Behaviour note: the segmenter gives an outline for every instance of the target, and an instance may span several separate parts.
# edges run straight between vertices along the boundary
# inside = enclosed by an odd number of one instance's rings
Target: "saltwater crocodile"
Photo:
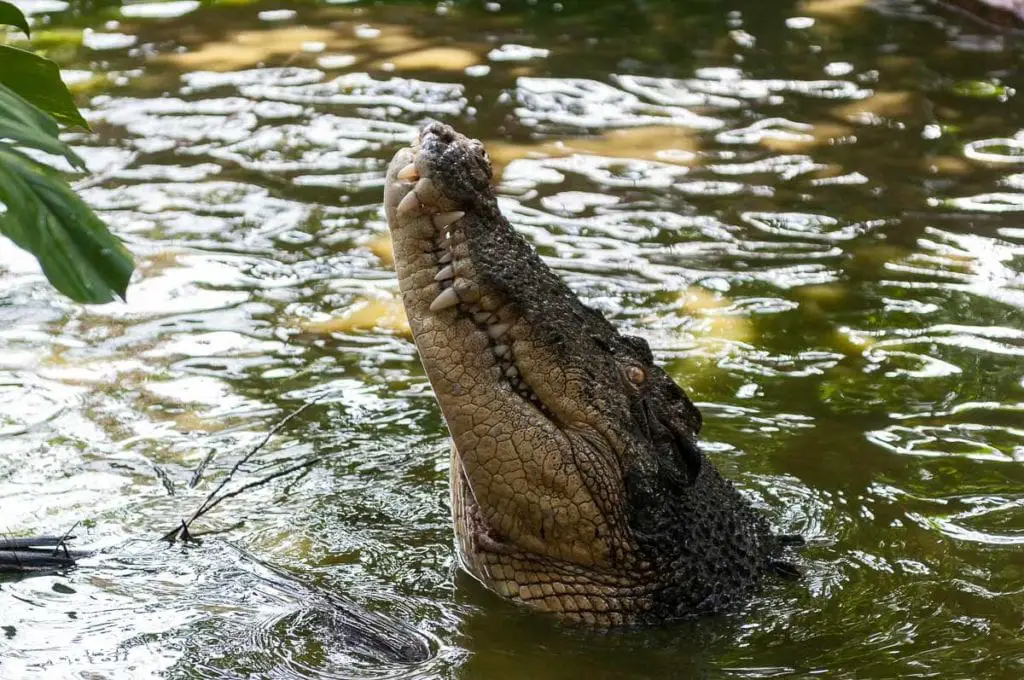
[[[773,535],[766,521],[711,464],[695,443],[702,416],[683,390],[656,364],[645,340],[619,333],[599,312],[584,305],[501,215],[491,186],[492,169],[483,145],[438,122],[423,128],[415,145],[398,151],[386,174],[385,205],[402,297],[416,345],[452,438],[451,477],[453,516],[460,560],[466,570],[495,593],[570,621],[605,626],[664,621],[720,611],[746,599],[770,571],[786,570],[779,557],[787,538]]]

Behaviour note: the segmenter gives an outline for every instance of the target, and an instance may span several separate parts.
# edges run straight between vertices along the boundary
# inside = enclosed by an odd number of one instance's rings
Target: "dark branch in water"
[[[87,555],[87,552],[69,550],[68,541],[76,538],[70,534],[79,524],[77,523],[61,536],[0,537],[0,572],[23,573],[52,570],[74,566],[76,559]]]
[[[78,522],[62,536],[0,537],[0,572],[20,574],[64,568],[74,566],[77,559],[86,556],[86,552],[70,550],[67,543],[75,538],[70,534],[77,527]],[[281,430],[293,419],[323,398],[318,396],[287,415],[270,429],[263,438],[237,461],[189,519],[180,521],[180,525],[163,536],[163,540],[173,543],[180,539],[187,542],[196,538],[190,529],[193,522],[207,513],[223,501],[264,485],[274,480],[309,468],[319,461],[319,457],[313,457],[272,473],[227,492],[222,491],[242,466],[246,464],[267,445],[271,438]],[[159,466],[153,467],[170,495],[174,494],[173,482]],[[208,458],[200,467],[205,468],[208,463]],[[201,473],[201,468],[193,479]]]
[[[262,439],[235,463],[226,475],[188,520],[182,520],[180,525],[161,538],[172,544],[179,539],[186,542],[194,538],[190,530],[191,524],[225,500],[284,476],[309,467],[318,462],[320,458],[314,457],[300,463],[278,471],[256,480],[245,484],[238,488],[228,492],[220,493],[231,480],[237,471],[265,447],[272,437],[282,429],[293,419],[318,402],[322,396],[307,402],[287,415],[270,429]],[[205,468],[207,460],[200,467]]]
[[[160,480],[169,496],[175,496],[175,487],[173,481],[165,470],[160,465],[153,464],[152,466],[156,475]]]

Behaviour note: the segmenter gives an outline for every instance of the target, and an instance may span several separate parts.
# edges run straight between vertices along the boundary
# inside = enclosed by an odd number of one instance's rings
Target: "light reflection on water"
[[[297,6],[295,15],[266,14],[273,6],[202,7],[190,2],[140,4],[78,20],[59,3],[34,2],[55,35],[91,28],[80,44],[54,54],[81,93],[94,133],[68,135],[95,174],[80,188],[140,259],[128,303],[82,309],[54,295],[22,254],[0,242],[0,530],[61,533],[80,520],[79,542],[98,551],[71,574],[0,583],[0,677],[462,677],[773,677],[778,675],[1020,677],[1024,664],[1020,611],[1024,574],[1022,254],[1020,77],[1007,42],[933,12],[931,3],[739,3],[737,10],[650,3],[651,21],[622,32],[611,2],[538,20],[512,6],[483,14],[462,6]],[[380,199],[385,163],[427,117],[444,119],[486,142],[498,167],[502,209],[587,301],[645,338],[704,410],[706,451],[782,531],[806,535],[801,582],[770,584],[745,613],[651,630],[602,636],[564,629],[504,606],[453,571],[443,426],[411,343],[392,317],[396,285],[388,264]],[[200,523],[217,534],[185,552],[153,541],[193,510],[219,477],[286,412],[314,396],[324,400],[280,434],[238,484],[319,454],[318,466],[227,501]],[[403,663],[374,656],[343,635],[322,598],[336,597],[419,629],[430,658]]]

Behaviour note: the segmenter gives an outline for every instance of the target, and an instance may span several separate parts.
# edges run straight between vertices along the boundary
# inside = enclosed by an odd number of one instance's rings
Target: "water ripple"
[[[561,126],[595,129],[658,124],[680,126],[697,130],[711,130],[722,126],[722,122],[716,119],[696,114],[681,106],[648,103],[628,92],[598,81],[579,79],[522,77],[516,80],[517,107],[515,113],[525,125],[556,129]]]
[[[1022,541],[1024,231],[1018,223],[1023,186],[1017,54],[1008,45],[920,2],[804,2],[798,16],[670,3],[580,3],[522,11],[513,3],[490,3],[479,12],[457,3],[318,3],[288,6],[182,2],[126,4],[117,16],[49,0],[26,1],[39,48],[58,61],[93,130],[65,133],[94,174],[76,186],[135,253],[138,266],[126,303],[81,308],[52,292],[32,259],[0,240],[0,531],[61,533],[80,520],[78,541],[99,551],[78,570],[0,586],[0,651],[5,679],[76,672],[100,676],[421,678],[763,676],[907,677],[1019,677],[1020,578],[1014,562]],[[803,534],[810,544],[789,556],[805,577],[769,583],[746,610],[710,620],[594,637],[556,628],[453,578],[444,427],[401,314],[380,195],[386,163],[426,118],[442,119],[483,140],[495,161],[500,208],[582,297],[628,332],[643,336],[704,412],[703,450],[781,532]],[[317,465],[228,500],[199,523],[252,551],[240,552],[214,537],[185,552],[149,542],[189,513],[282,415],[313,396],[323,398],[237,473],[239,485],[316,455]],[[345,632],[352,605],[414,629],[429,653],[410,662],[380,655]]]
[[[905,425],[893,425],[881,430],[866,433],[868,441],[887,450],[898,454],[929,457],[963,457],[971,460],[1005,462],[1024,461],[1024,429],[1002,426],[971,423],[909,426]]]
[[[332,104],[361,105],[375,107],[381,112],[381,118],[392,109],[417,113],[458,115],[464,107],[463,86],[456,83],[438,83],[402,78],[378,80],[364,73],[352,73],[340,76],[328,82],[302,85],[278,85],[258,84],[242,85],[238,88],[241,95],[253,99],[305,104]]]

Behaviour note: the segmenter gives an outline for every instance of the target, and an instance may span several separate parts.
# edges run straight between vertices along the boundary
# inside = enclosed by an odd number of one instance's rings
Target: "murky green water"
[[[66,66],[95,133],[69,136],[95,173],[81,191],[136,252],[140,266],[127,303],[83,309],[55,295],[27,257],[3,241],[0,251],[0,531],[59,534],[79,520],[79,545],[98,551],[71,573],[0,583],[0,678],[203,677],[476,678],[899,677],[1020,678],[1024,670],[1024,136],[1020,42],[997,36],[921,0],[492,3],[260,4],[174,2],[151,6],[23,0],[37,15],[37,44]],[[652,630],[601,635],[565,630],[504,604],[453,572],[444,427],[411,343],[388,312],[397,287],[386,257],[381,199],[384,164],[426,118],[442,119],[487,142],[501,168],[505,212],[588,302],[649,342],[705,412],[705,449],[785,532],[806,535],[801,582],[772,584],[742,613]],[[233,483],[238,486],[316,455],[316,465],[224,502],[194,528],[217,532],[198,547],[169,549],[155,539],[193,511],[226,471],[284,414],[316,396],[323,400],[292,422]],[[410,663],[369,651],[345,635],[336,597],[419,630],[430,657]]]

